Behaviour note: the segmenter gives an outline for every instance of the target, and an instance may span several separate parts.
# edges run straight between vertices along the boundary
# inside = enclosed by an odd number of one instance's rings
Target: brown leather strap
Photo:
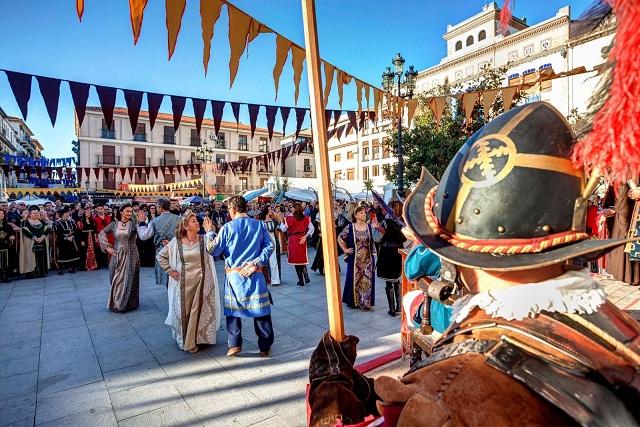
[[[243,270],[244,267],[226,267],[225,270],[226,273],[234,272],[238,272],[238,273]],[[262,266],[258,266],[256,272],[263,272],[263,268]]]

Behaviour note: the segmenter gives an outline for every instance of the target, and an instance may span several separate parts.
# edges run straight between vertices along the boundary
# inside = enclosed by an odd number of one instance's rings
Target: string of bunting
[[[251,137],[253,138],[257,125],[257,121],[261,108],[265,111],[269,139],[272,139],[277,115],[279,111],[283,126],[282,133],[286,134],[286,125],[293,109],[296,122],[295,136],[297,137],[309,112],[309,108],[257,104],[219,100],[213,100],[147,92],[99,85],[18,72],[4,69],[0,69],[6,73],[8,81],[24,120],[27,121],[28,105],[31,95],[32,78],[36,79],[48,114],[53,127],[56,121],[60,94],[61,81],[68,82],[79,125],[83,123],[91,85],[96,89],[107,129],[112,127],[117,91],[123,92],[132,131],[136,131],[144,95],[146,95],[151,129],[153,128],[164,98],[170,98],[173,117],[174,131],[178,130],[187,99],[191,99],[195,118],[196,128],[199,136],[208,104],[210,103],[215,132],[219,133],[225,107],[229,103],[237,125],[239,125],[240,105],[246,105],[250,119]],[[355,111],[341,110],[327,110],[328,114],[337,120],[344,112],[355,115]]]
[[[73,180],[73,168],[69,166],[59,166],[55,167],[51,166],[43,166],[35,164],[23,163],[15,163],[13,164],[6,164],[0,165],[3,175],[8,178],[10,177],[12,172],[14,173],[16,177],[20,177],[24,173],[28,177],[36,177],[40,179],[53,177],[54,171],[59,179]]]
[[[120,179],[123,180],[128,173],[129,180],[133,180],[135,173],[140,178],[144,172],[147,177],[151,176],[152,171],[157,179],[161,171],[163,175],[174,175],[174,171],[184,176],[193,175],[195,171],[201,174],[201,164],[188,164],[186,165],[152,166],[144,166],[122,167],[115,166],[95,167],[77,167],[78,182],[82,182],[83,177],[89,178],[92,172],[96,180],[99,180],[101,176],[106,177],[106,172],[114,171],[115,175],[120,174]]]
[[[12,155],[8,154],[3,154],[2,158],[7,165],[13,164],[33,166],[46,167],[69,166],[76,161],[75,157],[57,158],[47,158],[43,157],[37,158],[21,156]]]
[[[174,191],[172,190],[190,189],[201,188],[202,184],[202,178],[166,184],[160,184],[154,185],[128,184],[124,186],[125,190],[139,192]]]
[[[299,87],[304,67],[305,58],[305,48],[287,38],[251,16],[226,0],[201,0],[200,9],[203,50],[203,64],[205,75],[207,74],[215,25],[220,17],[223,6],[227,6],[228,18],[228,36],[230,48],[229,68],[230,78],[230,88],[232,87],[239,67],[239,61],[245,51],[248,53],[249,44],[262,34],[275,34],[275,64],[272,72],[275,90],[275,99],[277,99],[280,77],[290,53],[294,87],[294,101],[297,106],[299,94]],[[368,109],[379,110],[384,92],[375,86],[357,78],[327,61],[322,60],[325,78],[324,93],[324,103],[326,107],[334,80],[338,93],[340,109],[342,107],[344,86],[354,81],[359,112],[363,111],[363,94]],[[170,60],[175,50],[186,6],[186,0],[165,0],[166,22],[168,38],[168,59]],[[136,44],[141,33],[144,13],[148,0],[129,0],[134,46]],[[84,0],[76,0],[76,11],[81,22],[84,12]]]

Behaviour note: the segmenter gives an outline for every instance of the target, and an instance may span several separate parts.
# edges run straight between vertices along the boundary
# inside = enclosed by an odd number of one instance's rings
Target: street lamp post
[[[392,61],[394,71],[389,66],[382,74],[382,84],[384,89],[389,92],[393,91],[394,85],[398,96],[402,98],[412,99],[415,87],[418,73],[412,65],[403,75],[403,68],[405,60],[398,52]],[[402,115],[399,110],[398,123],[398,131],[397,154],[398,158],[397,179],[397,194],[404,199],[404,165],[402,139]]]
[[[213,161],[214,155],[213,148],[207,145],[207,141],[208,140],[204,139],[199,147],[196,148],[196,160],[200,161],[202,165],[201,170],[202,187],[202,191],[203,203],[206,198],[206,172],[207,166],[205,165]],[[215,138],[213,142],[217,142],[217,138]]]

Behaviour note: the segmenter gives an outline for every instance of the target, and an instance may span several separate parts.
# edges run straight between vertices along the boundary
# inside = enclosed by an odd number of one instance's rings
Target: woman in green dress
[[[22,231],[19,265],[21,273],[36,277],[43,277],[47,274],[49,267],[49,256],[48,235],[51,230],[49,226],[40,219],[40,210],[38,206],[30,206],[28,212],[28,216],[22,223],[21,231]]]

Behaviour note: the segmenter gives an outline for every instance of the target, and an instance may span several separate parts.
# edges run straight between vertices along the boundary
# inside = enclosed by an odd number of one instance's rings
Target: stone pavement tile
[[[46,320],[43,324],[43,332],[46,332],[82,326],[86,327],[86,324],[84,316],[75,316],[73,317],[69,317],[53,320]]]
[[[11,377],[16,375],[34,371],[38,369],[39,355],[37,349],[30,349],[32,350],[14,352],[10,350],[4,352],[0,357],[0,378]]]
[[[9,324],[34,320],[42,320],[42,310],[40,309],[20,308],[22,307],[7,306],[0,315],[0,324]]]
[[[117,350],[113,352],[98,354],[98,358],[102,372],[106,372],[128,367],[155,360],[153,355],[144,344],[142,344],[133,348],[129,348],[125,350]]]
[[[44,322],[54,321],[57,320],[69,318],[79,318],[84,320],[84,314],[79,304],[77,307],[65,310],[60,310],[44,311],[43,318]]]
[[[33,427],[34,423],[34,416],[27,418],[14,422],[4,425],[3,423],[3,427]]]
[[[182,402],[182,397],[171,383],[167,380],[163,380],[116,392],[110,394],[111,400],[116,416],[119,421],[160,408]]]
[[[14,342],[18,340],[29,340],[37,338],[40,338],[40,334],[42,326],[42,322],[39,318],[38,320],[32,320],[19,322],[15,322],[10,324],[0,324],[0,342]]]
[[[103,427],[118,426],[118,424],[113,410],[110,405],[99,408],[94,408],[51,421],[38,425],[44,427],[57,427],[68,426],[72,427],[79,426]]]
[[[120,336],[92,336],[92,340],[95,351],[97,355],[108,354],[118,351],[131,351],[146,347],[140,337],[130,328],[122,332],[127,334],[126,335]]]
[[[167,345],[168,344],[162,343],[158,344],[154,343],[147,344],[147,346],[154,356],[158,362],[162,365],[170,363],[189,358],[192,355],[188,352],[180,350],[174,340],[172,347]]]
[[[41,424],[50,421],[66,417],[70,415],[86,411],[110,406],[111,402],[105,385],[103,381],[99,381],[94,383],[59,392],[46,395],[39,395],[36,410],[36,424]]]
[[[55,393],[94,383],[102,380],[103,376],[97,361],[94,356],[93,360],[86,358],[82,359],[82,362],[74,362],[64,365],[53,365],[47,370],[40,369],[38,383],[38,394],[43,395]]]
[[[20,395],[28,393],[33,394],[37,393],[37,383],[38,373],[36,369],[34,371],[0,379],[0,402],[9,397]]]
[[[51,363],[55,364],[64,363],[70,359],[74,358],[78,355],[84,355],[94,357],[94,351],[90,338],[81,336],[76,336],[66,339],[62,338],[54,340],[53,339],[49,339],[41,345],[41,370],[44,364]],[[68,359],[62,362],[60,359]]]
[[[202,425],[189,406],[184,402],[180,402],[175,404],[158,409],[136,416],[120,421],[119,427],[135,427],[164,426],[191,426]]]
[[[108,390],[112,394],[116,392],[141,386],[150,383],[166,380],[167,376],[162,367],[155,361],[147,362],[124,368],[107,372],[104,373],[104,380]]]
[[[32,424],[36,408],[36,393],[26,393],[24,394],[15,396],[4,399],[1,400],[0,409],[0,422],[2,425],[17,422],[26,419],[30,419]]]

